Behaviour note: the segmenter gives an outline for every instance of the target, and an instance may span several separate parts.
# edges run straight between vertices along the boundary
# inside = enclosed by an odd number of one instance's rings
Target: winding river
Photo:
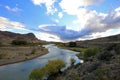
[[[64,49],[61,49],[57,47],[56,46],[51,44],[52,45],[48,45],[44,46],[49,50],[49,53],[45,55],[39,57],[35,59],[30,60],[23,62],[12,64],[1,66],[0,67],[0,80],[28,80],[30,72],[35,68],[40,68],[44,66],[48,61],[48,60],[61,59],[65,61],[66,63],[66,68],[70,66],[70,59],[72,58],[76,59],[76,63],[78,62],[78,58],[77,60],[76,57],[77,52],[72,51]]]

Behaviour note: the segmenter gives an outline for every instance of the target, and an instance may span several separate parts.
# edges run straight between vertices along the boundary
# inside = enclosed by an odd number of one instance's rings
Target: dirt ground
[[[13,46],[11,47],[0,47],[0,66],[3,65],[10,64],[23,61],[29,60],[37,57],[48,53],[48,50],[42,47],[38,46],[28,46],[30,47],[26,46],[28,47],[21,46],[17,47],[19,46]]]

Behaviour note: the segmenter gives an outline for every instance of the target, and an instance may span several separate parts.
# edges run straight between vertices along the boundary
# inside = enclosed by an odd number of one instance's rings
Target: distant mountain
[[[95,39],[82,41],[76,41],[77,46],[82,47],[89,47],[102,45],[105,46],[109,43],[120,43],[120,34],[116,35],[105,37]]]
[[[88,43],[86,42],[90,43],[90,42],[94,43],[95,41],[95,43],[99,42],[97,43],[101,42],[105,43],[110,42],[120,42],[120,34],[111,36],[105,37],[103,37],[95,39],[82,41],[75,41],[77,42],[81,42],[84,43],[82,42]]]
[[[94,39],[89,41],[92,42],[120,42],[120,34],[119,34],[117,35],[116,35],[105,37]]]
[[[5,31],[0,31],[0,43],[7,44],[5,43],[9,43],[13,40],[17,39],[21,40],[25,40],[29,42],[38,42],[40,40],[37,39],[33,33],[22,34],[16,33]]]

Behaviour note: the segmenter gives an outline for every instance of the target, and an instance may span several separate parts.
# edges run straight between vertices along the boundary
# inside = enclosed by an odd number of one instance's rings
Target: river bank
[[[77,52],[72,51],[64,49],[58,48],[57,46],[49,44],[50,45],[45,45],[44,47],[48,49],[49,52],[48,53],[44,55],[31,60],[26,61],[22,62],[9,65],[1,66],[0,67],[0,80],[29,80],[29,75],[32,71],[33,69],[38,68],[39,68],[39,69],[43,67],[47,64],[49,60],[53,60],[60,59],[64,61],[65,61],[66,65],[66,68],[70,66],[71,65],[70,60],[71,58],[75,58],[77,53]],[[27,49],[28,48],[22,50],[28,51]],[[19,49],[17,48],[18,50],[16,51],[19,51]],[[30,52],[31,51],[27,52],[30,53]],[[31,48],[30,50],[32,51]],[[34,46],[33,48],[35,48]],[[38,48],[37,46],[36,48]],[[8,47],[7,49],[9,49]],[[20,49],[21,51],[21,48]]]
[[[13,47],[0,47],[0,66],[5,65],[16,63],[25,61],[33,59],[40,56],[44,55],[48,53],[48,50],[46,48],[38,46],[37,47],[33,46],[25,46],[27,47],[23,46],[16,46],[18,47],[14,46],[15,47],[11,46]]]
[[[111,43],[113,44],[109,44],[103,47],[102,50],[101,50],[95,54],[96,55],[86,57],[85,62],[82,64],[76,65],[78,66],[73,66],[64,72],[63,73],[59,73],[53,76],[50,76],[48,80],[120,80],[120,66],[119,68],[120,64],[120,44],[116,43]],[[90,52],[89,53],[90,55]]]

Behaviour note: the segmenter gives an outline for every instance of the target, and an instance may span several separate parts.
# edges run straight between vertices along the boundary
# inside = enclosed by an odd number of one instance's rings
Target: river
[[[52,44],[44,46],[48,49],[49,53],[47,54],[34,59],[18,63],[12,64],[1,66],[0,67],[0,80],[27,80],[29,79],[29,75],[31,71],[35,68],[40,68],[44,66],[48,61],[49,60],[60,59],[64,60],[66,64],[66,68],[70,66],[70,59],[72,58],[76,59],[76,56],[77,52],[72,51],[64,49],[61,49],[56,46]],[[78,59],[75,61],[78,62]]]

